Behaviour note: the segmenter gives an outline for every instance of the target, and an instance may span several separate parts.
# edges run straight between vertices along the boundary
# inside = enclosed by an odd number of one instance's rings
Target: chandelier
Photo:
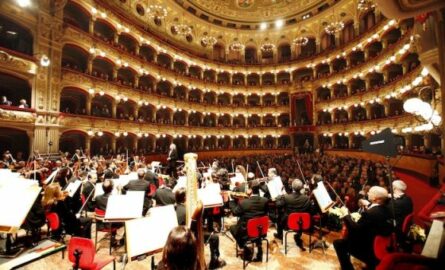
[[[158,5],[150,5],[147,10],[147,14],[149,18],[162,19],[164,19],[167,15],[167,9],[162,6]]]
[[[192,32],[192,31],[191,27],[185,24],[178,24],[173,26],[174,31],[179,35],[183,36],[187,36],[191,34]]]
[[[297,46],[304,46],[308,44],[309,40],[307,37],[298,37],[293,40],[293,44],[295,44]]]
[[[214,37],[205,33],[203,37],[201,38],[201,42],[205,47],[210,46],[208,47],[212,47],[217,43],[217,39]]]
[[[261,50],[264,52],[269,52],[273,51],[276,46],[273,44],[269,42],[267,42],[261,45]]]
[[[243,50],[245,47],[245,45],[240,42],[236,39],[234,41],[229,47],[230,50],[238,52]]]
[[[373,1],[371,0],[359,0],[358,2],[357,9],[360,11],[366,11],[375,7],[375,5]]]
[[[334,35],[339,32],[343,30],[344,26],[344,23],[341,21],[333,21],[335,22],[328,23],[325,27],[325,32],[329,35]]]

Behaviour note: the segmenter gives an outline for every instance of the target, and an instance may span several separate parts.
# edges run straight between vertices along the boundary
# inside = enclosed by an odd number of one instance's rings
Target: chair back
[[[311,217],[309,213],[291,213],[288,218],[288,226],[289,230],[298,231],[302,231],[309,230],[311,225]]]
[[[85,204],[86,198],[84,194],[81,194],[81,203],[84,204]]]
[[[265,237],[267,235],[269,224],[269,220],[268,216],[261,216],[263,217],[252,218],[248,220],[247,225],[247,234],[249,238]]]
[[[60,226],[60,220],[56,212],[50,212],[45,214],[46,216],[47,222],[48,220],[49,229],[53,231],[56,230],[58,230]]]
[[[155,196],[154,195],[156,191],[157,190],[156,185],[151,183],[149,186],[150,190],[150,193],[147,195],[151,196]]]
[[[76,250],[81,253],[78,268],[81,269],[95,269],[94,265],[95,251],[94,242],[90,239],[78,237],[72,237],[69,242],[68,251],[69,261],[75,264],[76,262],[76,258],[74,254]]]
[[[374,240],[374,253],[377,259],[381,260],[388,254],[396,251],[395,247],[396,243],[395,238],[394,240],[395,235],[391,234],[392,235],[386,236],[377,235]]]
[[[105,217],[105,211],[97,208],[95,208],[95,219],[102,221]]]
[[[407,215],[404,220],[402,227],[402,233],[405,235],[407,235],[410,228],[413,222],[413,218],[414,214],[412,213],[408,215]]]

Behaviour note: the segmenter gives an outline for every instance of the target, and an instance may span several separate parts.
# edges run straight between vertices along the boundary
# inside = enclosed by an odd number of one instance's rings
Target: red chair
[[[391,253],[383,258],[383,259],[379,264],[375,270],[420,270],[437,269],[441,269],[439,260],[426,257],[420,255],[403,253]]]
[[[113,228],[111,222],[107,227],[103,222],[105,215],[105,211],[97,208],[95,210],[96,227],[95,238],[95,246],[97,249],[97,244],[98,232],[110,233],[110,235],[109,254],[111,254],[112,246],[113,241],[114,243],[116,232],[117,234],[117,228]],[[100,223],[104,224],[104,227],[99,229],[97,225]]]
[[[406,236],[408,233],[412,224],[413,224],[413,220],[414,214],[412,213],[410,214],[409,215],[405,217],[402,227],[402,233]]]
[[[254,248],[254,244],[258,241],[266,241],[267,246],[266,249],[266,262],[268,262],[269,246],[269,242],[267,238],[267,234],[269,227],[269,220],[268,216],[261,216],[263,217],[252,218],[248,220],[247,225],[247,234],[248,238],[243,248],[244,250],[244,254],[246,254],[247,245],[250,243],[252,244],[252,248]],[[243,269],[245,269],[247,265],[245,256],[243,256]],[[236,244],[236,253],[238,257],[238,247]]]
[[[156,185],[154,184],[150,184],[149,187],[150,188],[150,192],[149,192],[148,196],[153,197],[157,189]]]
[[[76,237],[72,237],[69,243],[68,249],[68,253],[69,261],[73,263],[73,269],[91,270],[95,270],[103,268],[110,263],[113,262],[113,269],[115,269],[115,256],[104,255],[99,258],[96,257],[96,252],[92,240],[85,238]],[[77,260],[76,255],[78,254],[79,258]]]
[[[45,214],[47,222],[48,228],[48,236],[50,236],[50,234],[53,234],[51,233],[60,229],[60,220],[56,212],[49,212]],[[61,236],[62,238],[63,240],[63,236]]]
[[[285,250],[285,254],[287,254],[287,237],[288,233],[299,233],[306,232],[310,231],[311,227],[311,217],[309,213],[293,213],[289,215],[288,220],[288,229],[285,234],[284,241]],[[309,237],[309,243],[311,243],[311,238],[312,234],[310,232]]]
[[[395,240],[395,234],[392,234],[388,236],[383,236],[377,235],[374,239],[374,246],[373,244],[374,253],[377,259],[381,261],[385,256],[393,252],[397,252],[397,246],[396,248],[397,243]]]

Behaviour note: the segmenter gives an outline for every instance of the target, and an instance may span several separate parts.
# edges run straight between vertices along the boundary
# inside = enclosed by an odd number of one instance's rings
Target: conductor
[[[178,159],[178,153],[176,147],[177,146],[173,143],[171,143],[169,149],[168,157],[167,158],[168,166],[167,170],[167,174],[173,177],[177,178],[176,166],[176,162]]]

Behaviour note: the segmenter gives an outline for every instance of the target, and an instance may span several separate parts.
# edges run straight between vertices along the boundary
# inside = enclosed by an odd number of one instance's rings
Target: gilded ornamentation
[[[29,112],[13,111],[6,110],[2,109],[0,109],[0,119],[2,120],[17,121],[30,122],[34,122],[34,118],[33,114]]]

